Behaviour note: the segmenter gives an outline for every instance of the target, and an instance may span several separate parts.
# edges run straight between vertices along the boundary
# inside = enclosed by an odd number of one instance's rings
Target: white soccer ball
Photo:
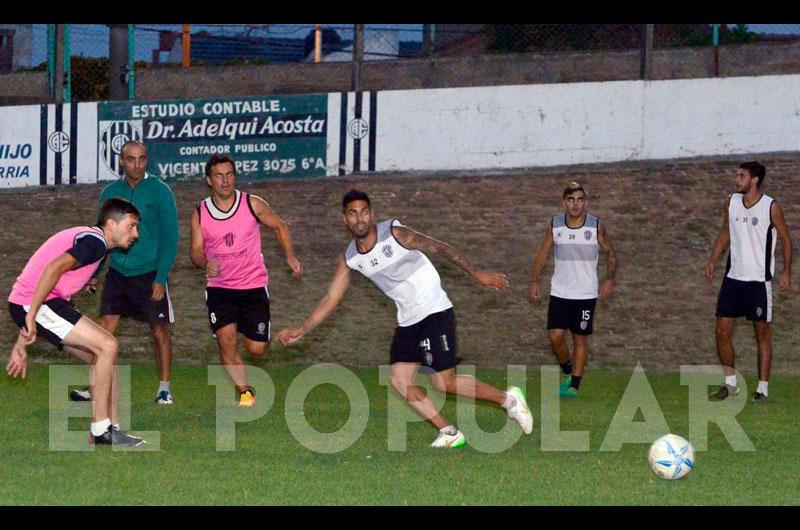
[[[649,452],[649,463],[652,470],[656,475],[662,478],[672,480],[679,479],[687,475],[695,467],[694,448],[685,438],[672,434],[667,434],[655,441],[651,446]]]

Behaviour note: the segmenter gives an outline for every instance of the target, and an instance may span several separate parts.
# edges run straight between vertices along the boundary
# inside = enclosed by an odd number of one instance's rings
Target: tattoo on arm
[[[602,248],[608,252],[607,261],[607,268],[606,275],[607,279],[614,281],[617,270],[618,262],[615,248],[611,240],[606,231],[605,226],[601,224],[600,227],[600,238],[599,242]]]
[[[470,274],[474,274],[477,270],[471,262],[452,246],[404,226],[396,226],[392,228],[393,234],[405,248],[419,250],[425,253],[432,253],[440,256],[457,265],[465,270]]]

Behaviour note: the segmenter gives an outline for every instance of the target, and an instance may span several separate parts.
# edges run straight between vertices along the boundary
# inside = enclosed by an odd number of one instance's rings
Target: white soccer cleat
[[[465,437],[461,431],[457,430],[455,434],[451,435],[440,432],[438,436],[430,446],[434,448],[456,448],[463,447],[466,443]]]
[[[508,389],[507,393],[515,398],[515,404],[507,410],[508,416],[518,422],[525,434],[532,434],[533,418],[522,391],[519,387],[513,386]]]

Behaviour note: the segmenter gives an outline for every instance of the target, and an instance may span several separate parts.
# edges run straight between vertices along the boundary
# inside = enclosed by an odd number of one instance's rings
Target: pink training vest
[[[261,288],[268,285],[268,274],[261,249],[260,225],[250,205],[249,194],[235,190],[235,202],[228,212],[220,211],[209,196],[198,205],[201,229],[204,239],[204,257],[219,263],[219,272],[217,276],[207,278],[207,286],[241,290],[246,289]]]
[[[105,244],[103,231],[97,227],[78,226],[61,231],[50,237],[45,243],[41,245],[28,261],[21,274],[17,277],[8,300],[18,305],[27,306],[31,305],[39,279],[48,264],[74,246],[78,236],[82,234],[88,234],[84,237],[97,237]],[[80,291],[93,275],[102,260],[68,271],[62,275],[53,289],[44,300],[46,301],[56,298],[70,300],[71,296]]]

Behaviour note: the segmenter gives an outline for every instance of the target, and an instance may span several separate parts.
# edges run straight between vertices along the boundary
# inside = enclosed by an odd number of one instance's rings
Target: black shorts
[[[269,295],[266,287],[242,290],[213,287],[206,287],[206,302],[211,330],[214,334],[218,329],[233,323],[237,324],[237,331],[252,341],[263,342],[270,342],[270,304]]]
[[[61,348],[63,347],[63,340],[74,327],[83,315],[76,309],[72,302],[59,298],[55,298],[43,303],[39,310],[36,320],[37,335],[43,337],[51,343]],[[15,303],[9,302],[9,311],[13,320],[20,329],[24,327],[27,313],[26,308]]]
[[[435,371],[439,372],[453,368],[458,365],[461,360],[457,355],[456,329],[454,311],[452,307],[447,310],[431,314],[421,321],[410,326],[396,328],[390,351],[390,364],[401,362],[410,363],[418,363],[431,368]]]
[[[548,306],[547,329],[567,329],[577,335],[591,335],[593,332],[593,321],[597,299],[567,299],[556,297],[551,295]]]
[[[749,281],[736,280],[725,276],[722,283],[717,302],[716,317],[725,317],[732,318],[745,317],[750,321],[763,321],[770,322],[772,318],[772,295],[771,282]]]
[[[174,315],[167,285],[166,287],[166,295],[157,303],[151,300],[153,285],[158,271],[127,277],[110,267],[104,279],[100,315],[119,315],[125,317],[131,317],[149,323],[174,323]]]

